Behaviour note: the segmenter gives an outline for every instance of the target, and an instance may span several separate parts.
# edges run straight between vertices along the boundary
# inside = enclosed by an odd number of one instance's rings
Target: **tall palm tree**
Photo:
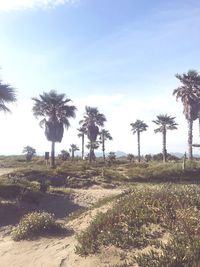
[[[77,129],[79,133],[78,132],[78,137],[80,137],[82,141],[82,158],[84,161],[84,150],[85,140],[85,136],[87,133],[87,129],[83,128],[85,127],[81,127]]]
[[[147,130],[148,126],[147,124],[140,120],[136,120],[136,121],[137,122],[133,123],[130,124],[132,128],[131,127],[131,132],[132,130],[133,134],[136,134],[137,132],[137,136],[138,152],[138,161],[140,162],[141,157],[140,154],[140,133]]]
[[[93,143],[96,143],[96,140],[99,133],[99,126],[103,127],[106,120],[105,115],[101,113],[99,113],[98,109],[99,108],[86,106],[85,109],[85,114],[83,118],[84,119],[80,121],[80,123],[87,131],[87,136],[89,140],[90,143],[89,148],[90,146],[89,157],[89,161],[91,162],[94,157],[94,147]]]
[[[113,139],[108,130],[102,129],[100,133],[99,132],[100,136],[100,142],[102,145],[103,158],[105,162],[105,141],[108,140],[113,140]]]
[[[175,117],[168,116],[167,114],[163,115],[158,115],[156,120],[153,120],[154,123],[159,126],[158,128],[153,131],[156,133],[161,132],[163,137],[163,147],[162,151],[163,157],[163,162],[166,162],[167,157],[166,142],[166,134],[167,130],[173,130],[177,129],[177,125],[179,125],[174,121]]]
[[[78,151],[80,149],[76,146],[78,145],[72,144],[71,143],[69,151],[72,153],[72,161],[74,159],[74,155],[75,151]]]
[[[1,80],[0,82],[0,111],[9,112],[10,112],[10,110],[6,105],[6,103],[12,103],[16,101],[17,100],[16,97],[15,89],[8,84],[1,83],[3,82]]]
[[[75,116],[76,107],[72,105],[68,105],[71,100],[66,97],[65,94],[59,94],[54,90],[49,91],[51,92],[45,93],[45,92],[37,98],[31,98],[35,102],[33,108],[33,113],[36,118],[40,117],[44,118],[40,122],[40,127],[45,126],[45,133],[47,140],[52,142],[51,149],[51,166],[55,168],[55,142],[61,142],[63,135],[64,131],[64,127],[68,128],[70,125],[69,118],[74,118]]]
[[[183,104],[184,109],[183,110],[184,115],[188,122],[188,156],[189,160],[192,160],[193,156],[192,152],[193,132],[193,121],[197,119],[198,117],[199,110],[200,94],[200,76],[197,71],[193,70],[190,70],[186,73],[181,74],[183,75],[177,74],[175,75],[178,80],[183,84],[177,88],[173,91],[173,95],[176,95],[176,101],[180,98]]]

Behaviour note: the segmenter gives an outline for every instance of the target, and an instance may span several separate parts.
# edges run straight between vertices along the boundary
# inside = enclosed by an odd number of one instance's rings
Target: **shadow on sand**
[[[73,203],[68,196],[61,195],[57,194],[54,194],[44,193],[37,202],[29,200],[25,201],[6,201],[2,203],[0,203],[0,226],[13,225],[17,224],[23,215],[34,211],[43,211],[54,214],[56,218],[57,219],[61,219],[66,217],[71,213],[76,211],[82,208],[82,207],[78,205]]]

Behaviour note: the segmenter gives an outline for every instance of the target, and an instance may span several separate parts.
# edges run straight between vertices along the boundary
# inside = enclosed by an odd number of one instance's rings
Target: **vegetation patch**
[[[61,224],[58,224],[55,220],[54,216],[53,215],[46,212],[31,212],[33,213],[26,214],[20,221],[18,225],[19,226],[16,226],[12,232],[12,234],[13,240],[17,241],[25,239],[30,239],[46,234],[62,234],[66,231]]]
[[[188,182],[199,183],[200,181],[199,176],[200,178],[200,167],[199,163],[191,164],[187,163],[187,168],[186,170],[182,170],[182,164],[181,162],[177,163],[169,163],[171,162],[163,164],[164,163],[152,163],[147,165],[146,167],[134,166],[128,170],[127,169],[126,175],[129,177],[130,181],[137,182]]]
[[[198,266],[197,264],[200,260],[200,256],[199,252],[200,246],[200,227],[199,223],[200,217],[200,187],[193,185],[175,185],[169,184],[158,186],[138,186],[126,195],[119,198],[113,208],[108,211],[105,214],[99,213],[87,229],[80,234],[77,238],[79,243],[76,248],[76,253],[82,255],[86,255],[97,252],[102,245],[105,246],[114,245],[123,249],[131,249],[135,248],[139,249],[146,248],[149,244],[152,248],[148,254],[138,254],[134,258],[134,262],[136,262],[141,266],[169,267],[180,266]],[[169,237],[166,244],[162,242],[162,238],[167,232]]]

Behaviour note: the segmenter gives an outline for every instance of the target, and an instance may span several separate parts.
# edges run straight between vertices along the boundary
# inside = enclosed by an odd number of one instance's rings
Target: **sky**
[[[81,141],[77,136],[77,129],[84,114],[85,106],[98,107],[99,112],[104,113],[107,119],[105,127],[112,135],[114,141],[106,141],[106,152],[119,150],[128,153],[137,154],[137,136],[132,134],[130,124],[138,119],[142,120],[149,126],[147,131],[141,134],[141,154],[158,153],[162,150],[162,137],[160,133],[154,134],[155,126],[153,122],[158,114],[166,114],[176,117],[176,121],[179,125],[177,130],[167,132],[167,151],[172,152],[180,152],[184,153],[187,149],[187,123],[183,114],[183,107],[181,101],[177,102],[171,92],[181,84],[175,77],[176,73],[183,73],[191,69],[200,70],[200,2],[196,0],[153,0],[149,1],[141,0],[8,0],[0,0],[0,79],[16,88],[18,100],[16,104],[9,106],[13,114],[0,113],[1,128],[0,135],[0,154],[21,154],[24,146],[31,145],[40,154],[50,150],[50,143],[45,139],[44,130],[39,125],[39,121],[32,114],[33,102],[31,98],[54,89],[59,93],[65,93],[77,108],[76,118],[70,120],[71,126],[65,133],[62,142],[56,145],[57,154],[63,149],[68,150],[71,143],[77,144],[81,148]],[[194,127],[194,143],[199,143],[198,126],[196,121]],[[194,153],[199,153],[198,149],[194,149]]]

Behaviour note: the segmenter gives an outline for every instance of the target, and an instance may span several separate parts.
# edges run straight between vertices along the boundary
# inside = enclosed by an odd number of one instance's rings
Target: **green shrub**
[[[13,240],[17,241],[25,239],[30,239],[37,236],[44,234],[52,234],[59,233],[63,232],[64,229],[60,224],[56,223],[54,216],[46,212],[31,212],[33,213],[26,214],[20,221],[18,225],[19,226],[16,226],[12,232],[12,234]]]

